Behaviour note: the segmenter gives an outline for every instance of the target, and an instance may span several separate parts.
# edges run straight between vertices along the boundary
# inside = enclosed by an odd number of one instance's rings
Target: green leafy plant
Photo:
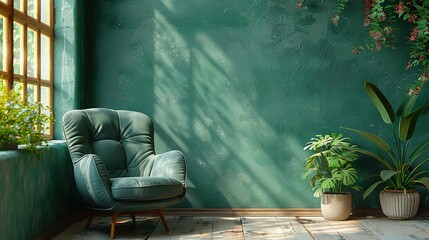
[[[0,102],[0,149],[9,144],[13,143],[25,145],[27,150],[37,153],[39,150],[37,146],[46,145],[46,141],[45,132],[47,129],[49,122],[54,120],[47,108],[40,103],[30,103],[22,99],[21,95],[17,92],[13,90],[9,91],[4,87],[1,89]]]
[[[410,151],[410,141],[413,136],[416,124],[419,117],[426,110],[429,105],[429,101],[418,108],[414,108],[418,95],[413,95],[407,96],[395,113],[390,103],[380,90],[372,82],[365,82],[365,89],[370,98],[380,114],[384,122],[390,126],[392,130],[393,146],[390,146],[387,141],[376,135],[371,133],[349,128],[346,128],[363,136],[380,149],[384,151],[385,155],[380,155],[360,148],[354,150],[366,155],[380,162],[385,168],[376,176],[379,180],[372,184],[364,193],[364,199],[375,190],[379,185],[384,185],[386,189],[399,190],[406,192],[406,190],[413,189],[415,185],[422,185],[429,190],[429,169],[425,168],[429,161],[427,154],[429,151],[429,140],[425,140]]]
[[[310,184],[313,188],[315,197],[319,197],[324,193],[343,193],[346,188],[351,188],[356,190],[360,190],[359,186],[354,185],[358,178],[357,171],[352,166],[352,162],[356,160],[358,156],[356,153],[357,146],[353,145],[348,142],[351,139],[345,137],[341,134],[332,133],[331,135],[317,135],[308,142],[304,148],[304,150],[309,150],[315,152],[307,158],[304,167],[305,169],[302,175],[303,180],[311,176]]]

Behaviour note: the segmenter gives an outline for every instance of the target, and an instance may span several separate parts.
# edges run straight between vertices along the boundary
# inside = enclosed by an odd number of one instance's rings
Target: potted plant
[[[1,90],[0,101],[0,150],[11,149],[17,149],[17,144],[24,144],[26,149],[32,152],[38,152],[38,146],[46,145],[46,141],[45,132],[50,121],[54,121],[50,113],[46,107],[43,107],[41,103],[32,103],[25,101],[19,93],[13,90],[8,91],[4,86]]]
[[[349,143],[350,138],[345,137],[341,134],[332,133],[331,135],[317,135],[310,140],[303,149],[315,152],[306,159],[302,176],[303,179],[311,177],[310,183],[313,188],[315,197],[321,197],[321,209],[323,217],[328,220],[345,220],[349,218],[351,211],[351,193],[346,191],[347,187],[357,190],[361,188],[355,185],[358,178],[357,172],[351,163],[358,158],[355,150],[357,147]]]
[[[377,176],[378,180],[369,187],[364,193],[364,199],[370,194],[379,186],[384,186],[384,190],[380,194],[380,202],[383,213],[388,217],[394,219],[406,219],[414,217],[417,212],[419,204],[419,193],[414,189],[417,184],[429,189],[429,169],[425,168],[429,162],[429,159],[426,153],[429,152],[429,140],[424,141],[412,149],[410,142],[413,135],[416,123],[420,115],[425,111],[429,104],[429,101],[418,108],[413,109],[418,96],[414,95],[407,96],[406,98],[395,113],[390,103],[380,90],[372,82],[365,82],[365,89],[381,116],[384,122],[390,126],[392,130],[392,137],[391,141],[387,141],[376,135],[371,133],[348,128],[348,129],[358,133],[366,138],[377,147],[384,151],[385,155],[381,155],[362,149],[358,149],[357,151],[371,157],[381,163],[384,168]],[[393,142],[393,146],[389,146],[388,142]]]

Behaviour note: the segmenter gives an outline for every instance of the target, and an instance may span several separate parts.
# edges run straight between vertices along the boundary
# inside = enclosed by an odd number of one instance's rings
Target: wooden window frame
[[[35,18],[28,15],[27,10],[28,0],[0,0],[0,14],[6,22],[3,26],[7,26],[3,30],[3,48],[4,70],[0,69],[1,78],[5,81],[7,90],[13,89],[14,83],[20,83],[23,87],[22,92],[24,99],[28,99],[28,86],[32,85],[36,88],[34,99],[35,102],[41,102],[41,96],[42,86],[49,89],[49,103],[50,110],[53,115],[54,103],[54,16],[54,0],[48,0],[50,9],[49,14],[48,24],[42,22],[41,9],[41,0],[35,0]],[[13,27],[15,22],[23,26],[23,30],[21,35],[23,48],[22,61],[22,74],[14,74],[13,57],[14,44],[13,37]],[[35,59],[36,77],[28,76],[28,38],[27,34],[29,29],[35,32]],[[42,34],[49,39],[49,57],[48,55],[49,66],[48,79],[42,79],[41,58],[41,42]],[[47,138],[52,140],[53,134],[53,122],[51,122]],[[20,1],[23,7],[22,11],[14,8],[14,1]]]

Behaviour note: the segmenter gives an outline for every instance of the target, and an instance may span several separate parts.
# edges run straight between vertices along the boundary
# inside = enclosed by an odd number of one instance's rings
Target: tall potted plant
[[[384,122],[389,125],[392,131],[392,138],[393,146],[390,146],[387,141],[376,135],[371,133],[348,128],[348,129],[358,133],[366,138],[377,147],[384,151],[385,155],[381,155],[362,149],[357,149],[357,151],[371,157],[382,164],[384,168],[377,176],[378,180],[369,187],[364,193],[364,199],[375,190],[378,186],[384,186],[383,190],[380,194],[380,202],[383,213],[388,217],[394,219],[406,219],[414,217],[417,212],[420,198],[419,193],[415,190],[415,186],[420,185],[429,190],[429,169],[425,168],[429,162],[427,154],[429,151],[429,139],[422,142],[413,149],[411,147],[410,141],[413,136],[415,127],[419,116],[427,109],[429,102],[417,108],[414,108],[418,95],[407,96],[395,113],[390,103],[380,90],[372,82],[365,82],[365,89],[370,98],[380,114]]]
[[[344,220],[349,218],[352,204],[351,193],[346,191],[349,187],[358,191],[360,187],[355,185],[358,175],[352,164],[358,157],[355,150],[357,147],[349,143],[350,138],[345,137],[341,134],[332,133],[331,135],[317,135],[310,140],[306,145],[304,150],[308,150],[314,153],[306,159],[302,176],[303,179],[311,177],[310,183],[313,188],[315,197],[321,197],[321,209],[323,217],[328,220]]]

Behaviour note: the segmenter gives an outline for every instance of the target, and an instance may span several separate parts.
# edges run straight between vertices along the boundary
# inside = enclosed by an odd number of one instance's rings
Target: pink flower
[[[412,23],[416,23],[415,22],[417,16],[414,14],[410,14],[409,19],[408,17],[408,22]]]
[[[396,12],[398,13],[402,13],[406,11],[406,6],[404,6],[402,2],[399,2],[397,6],[396,7]]]
[[[303,4],[302,2],[297,2],[296,4],[296,8],[298,9],[302,9],[301,8]]]
[[[429,79],[429,73],[427,72],[425,72],[421,74],[421,81],[423,82],[427,82]]]
[[[409,39],[410,41],[414,41],[418,36],[419,32],[416,28],[414,28],[410,35]]]
[[[339,20],[339,16],[337,15],[333,15],[331,19],[332,23],[336,26],[338,26]]]
[[[411,62],[408,62],[406,68],[407,71],[410,67],[411,69],[412,64],[411,66]]]
[[[365,13],[364,20],[364,26],[369,26],[371,20],[370,13],[370,9],[372,8],[373,4],[372,0],[365,0],[364,3],[364,15]]]

